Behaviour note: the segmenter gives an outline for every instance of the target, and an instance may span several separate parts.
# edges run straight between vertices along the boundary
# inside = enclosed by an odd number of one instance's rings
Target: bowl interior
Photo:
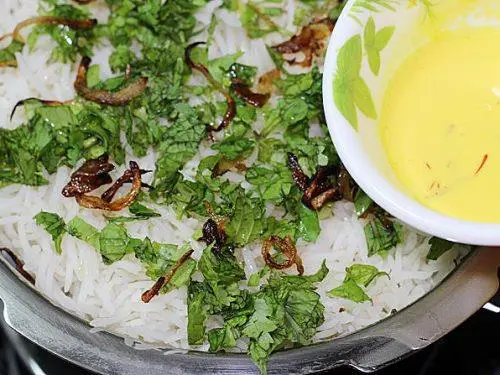
[[[466,17],[446,17],[446,21],[439,22],[439,13],[450,15],[454,8],[455,0],[444,0],[432,3],[426,0],[401,1],[391,0],[366,1],[355,0],[349,2],[336,27],[327,52],[324,72],[323,93],[325,112],[331,136],[338,152],[347,169],[365,192],[387,211],[409,225],[424,232],[457,242],[481,245],[500,245],[500,225],[471,222],[457,219],[441,214],[426,207],[412,198],[403,190],[388,161],[378,131],[377,120],[380,113],[386,88],[396,70],[407,57],[429,40],[434,29],[451,29],[461,22],[478,26],[489,25],[495,20],[486,18],[485,14],[492,15],[486,8],[493,2],[485,0],[470,2],[470,14]]]

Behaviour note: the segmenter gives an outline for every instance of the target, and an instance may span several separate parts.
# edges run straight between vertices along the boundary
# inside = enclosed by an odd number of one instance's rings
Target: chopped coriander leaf
[[[61,244],[63,235],[66,233],[66,225],[63,219],[56,214],[42,211],[34,217],[36,224],[41,226],[51,235],[55,245],[56,252],[61,255],[62,251]]]
[[[455,244],[451,242],[437,237],[432,237],[429,241],[430,249],[427,255],[427,259],[432,260],[436,260],[449,250],[451,250],[454,245]]]

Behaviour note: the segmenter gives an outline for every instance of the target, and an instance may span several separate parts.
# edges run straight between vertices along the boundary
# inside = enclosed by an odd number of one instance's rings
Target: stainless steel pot
[[[474,313],[499,290],[498,272],[500,264],[500,249],[490,248],[481,248],[474,251],[456,271],[431,292],[407,308],[376,324],[348,336],[324,343],[277,353],[270,359],[268,374],[307,374],[331,369],[345,364],[366,373],[375,371],[429,345],[448,333]],[[166,355],[162,352],[153,350],[141,351],[126,346],[121,338],[105,333],[90,333],[88,325],[51,304],[19,278],[8,264],[0,262],[0,296],[4,305],[4,317],[9,326],[39,346],[86,369],[102,374],[138,375],[193,374],[258,374],[257,369],[246,355],[222,354],[211,354],[196,352]]]

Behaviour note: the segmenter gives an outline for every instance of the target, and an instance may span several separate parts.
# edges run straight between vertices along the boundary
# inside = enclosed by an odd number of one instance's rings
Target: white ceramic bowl
[[[380,111],[386,85],[391,75],[404,58],[422,43],[426,42],[424,38],[415,40],[415,29],[428,18],[431,5],[426,0],[379,0],[375,1],[363,0],[350,0],[336,26],[327,51],[323,80],[323,98],[327,122],[333,142],[345,166],[360,187],[379,205],[398,219],[419,230],[455,242],[479,245],[500,245],[500,224],[479,223],[456,219],[439,213],[426,207],[407,195],[399,186],[386,159],[377,130],[376,114]],[[377,38],[377,48],[373,48],[373,37]]]

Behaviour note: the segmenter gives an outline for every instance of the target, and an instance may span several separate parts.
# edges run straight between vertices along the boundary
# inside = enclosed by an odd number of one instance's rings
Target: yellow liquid
[[[405,189],[423,204],[435,210],[453,217],[480,222],[500,222],[500,30],[496,28],[467,28],[456,31],[441,32],[407,59],[392,78],[385,96],[379,125],[382,141],[393,170]]]

